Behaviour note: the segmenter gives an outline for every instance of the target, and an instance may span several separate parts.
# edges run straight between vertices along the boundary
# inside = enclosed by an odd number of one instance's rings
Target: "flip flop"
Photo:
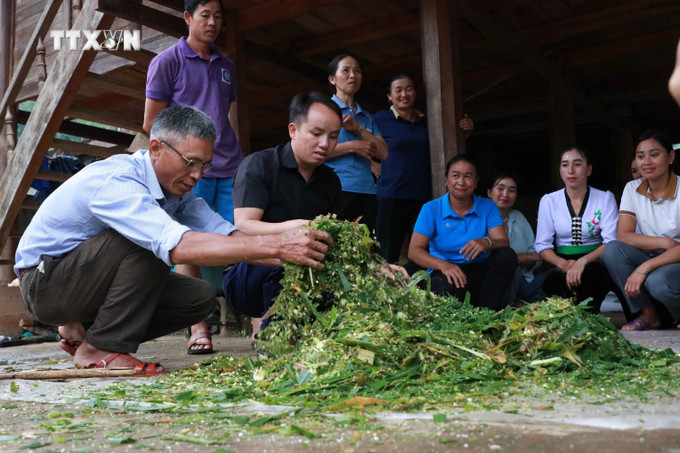
[[[195,333],[189,338],[189,342],[187,346],[187,354],[191,355],[195,355],[212,354],[214,351],[212,347],[211,335],[204,331],[200,331]],[[202,348],[192,349],[192,346],[199,345],[205,345],[205,343],[198,343],[198,340],[202,339],[207,338],[209,342],[210,348]]]
[[[58,344],[60,348],[68,353],[72,356],[74,356],[78,347],[80,346],[81,342],[82,341],[76,340],[71,340],[61,339]]]
[[[634,327],[631,329],[620,329],[626,331],[638,331],[655,330],[659,330],[659,327],[655,327],[649,326],[645,320],[641,317],[637,317],[637,318],[621,327]]]
[[[123,353],[113,353],[97,362],[91,363],[84,367],[85,369],[96,368],[109,368],[108,365],[114,360],[119,357],[125,358],[136,364],[132,367],[114,367],[118,369],[128,369],[132,368],[137,373],[129,377],[145,377],[159,375],[168,373],[168,371],[159,371],[158,368],[161,363],[145,363],[134,357],[129,354]]]

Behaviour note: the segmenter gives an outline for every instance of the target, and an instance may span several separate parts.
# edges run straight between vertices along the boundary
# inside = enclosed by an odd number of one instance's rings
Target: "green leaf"
[[[191,390],[183,392],[182,392],[176,395],[172,398],[176,401],[182,402],[191,401],[197,398],[198,395],[197,395],[195,391]]]
[[[283,427],[278,432],[286,436],[296,435],[300,435],[304,436],[309,439],[313,439],[321,437],[320,435],[306,429],[300,426],[296,425],[292,425]]]
[[[216,440],[206,439],[201,439],[196,437],[177,434],[172,435],[165,435],[161,437],[167,440],[178,441],[196,444],[201,445],[211,445],[216,443]]]
[[[112,437],[106,440],[107,443],[117,446],[136,442],[137,441],[133,438],[128,436],[119,436],[115,437]]]
[[[437,414],[433,414],[433,419],[434,423],[446,423],[447,419],[447,415],[444,413],[435,413]]]
[[[36,449],[41,448],[45,446],[51,445],[51,443],[47,442],[42,442],[38,441],[27,445],[21,446],[20,449]]]
[[[20,390],[20,386],[13,381],[11,381],[10,384],[10,391],[13,393],[15,393],[19,391]]]

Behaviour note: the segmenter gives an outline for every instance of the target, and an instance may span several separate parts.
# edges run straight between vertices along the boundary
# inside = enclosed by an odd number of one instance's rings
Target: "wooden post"
[[[3,97],[8,89],[13,69],[14,36],[15,26],[15,0],[0,0],[0,97]],[[0,133],[0,177],[5,171],[9,157],[16,144],[16,123],[14,113],[14,104],[8,106],[6,114],[1,116]],[[13,263],[15,247],[14,241],[9,241],[6,246],[0,248],[0,259]],[[0,282],[5,284],[11,281],[15,276],[11,266],[0,266]]]
[[[249,154],[254,150],[251,150],[250,137],[250,126],[248,116],[248,103],[246,85],[246,73],[247,59],[245,49],[245,40],[242,31],[239,31],[235,11],[231,10],[226,10],[224,15],[225,19],[224,23],[226,28],[222,33],[218,44],[220,50],[231,58],[235,65],[236,75],[236,81],[237,107],[236,111],[230,111],[229,115],[231,124],[235,126],[238,139],[245,155]]]
[[[549,90],[548,102],[550,145],[550,165],[551,183],[554,188],[562,187],[562,183],[559,173],[559,152],[561,148],[575,144],[576,136],[575,130],[574,105],[572,98],[571,84],[567,78],[563,77],[555,77],[548,80]],[[558,57],[557,62],[558,70],[564,66],[564,60]]]
[[[43,41],[42,37],[39,37],[38,42],[36,49],[36,65],[38,69],[38,93],[42,90],[45,81],[47,77],[46,64],[46,50]]]
[[[457,126],[458,120],[463,117],[457,26],[458,18],[451,13],[457,8],[451,6],[448,0],[421,0],[421,39],[423,66],[423,73],[427,102],[428,129],[430,140],[430,149],[432,172],[433,197],[441,196],[446,191],[443,183],[446,161],[454,155],[465,152],[465,140],[461,130]]]

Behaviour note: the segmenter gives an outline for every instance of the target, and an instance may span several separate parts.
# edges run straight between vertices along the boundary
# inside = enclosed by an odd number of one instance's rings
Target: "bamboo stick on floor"
[[[15,379],[21,379],[34,380],[87,378],[104,377],[119,377],[132,376],[138,373],[132,368],[92,368],[90,369],[45,369],[21,371],[10,373],[0,373],[0,380]]]

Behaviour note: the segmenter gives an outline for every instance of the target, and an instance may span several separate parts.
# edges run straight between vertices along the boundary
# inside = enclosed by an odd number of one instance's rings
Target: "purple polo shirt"
[[[178,105],[195,107],[207,114],[213,121],[217,130],[217,135],[211,169],[204,174],[204,178],[229,178],[234,176],[236,169],[243,158],[243,151],[229,122],[228,115],[231,102],[236,101],[236,89],[234,64],[229,58],[219,52],[215,46],[211,45],[211,55],[209,61],[194,52],[186,42],[185,37],[181,37],[178,43],[165,50],[152,59],[148,70],[146,86],[146,98],[168,101],[168,106]]]

